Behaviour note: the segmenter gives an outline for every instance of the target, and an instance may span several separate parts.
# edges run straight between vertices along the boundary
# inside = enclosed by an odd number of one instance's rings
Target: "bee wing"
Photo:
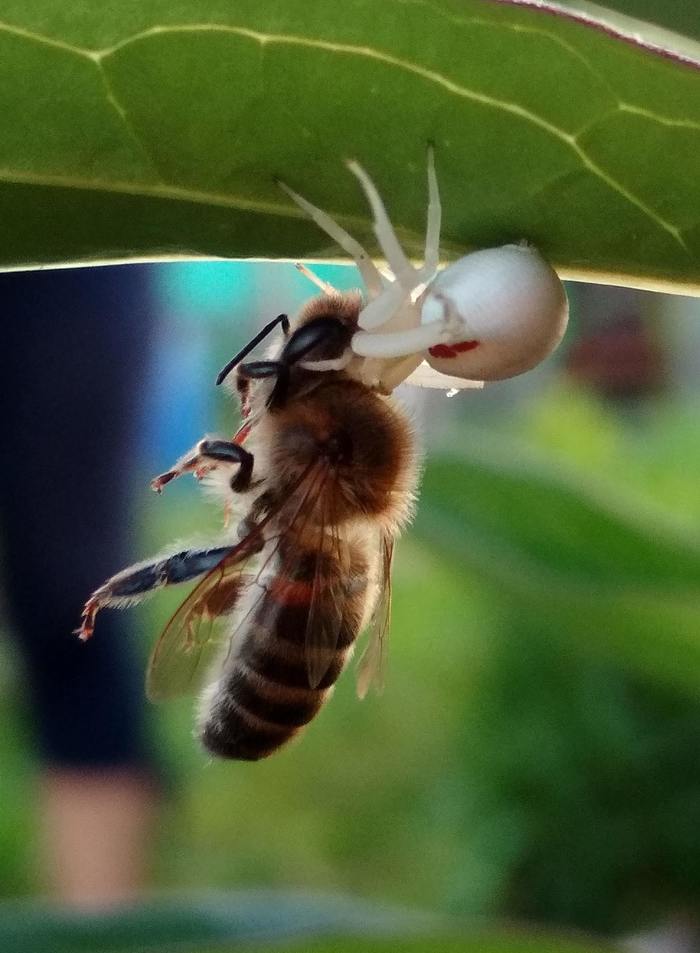
[[[280,551],[282,536],[302,531],[304,522],[313,511],[319,480],[319,464],[307,468],[300,481],[300,491],[294,505],[287,498],[269,509],[263,519],[200,581],[167,624],[150,657],[146,681],[146,693],[151,700],[159,702],[197,689],[210,671],[210,663],[225,641],[233,642],[236,633],[258,607],[267,590],[261,578]],[[217,622],[231,616],[240,604],[241,599],[253,586],[259,589],[243,617],[224,635],[217,637]],[[283,528],[270,533],[273,525]]]
[[[333,493],[326,493],[324,497],[324,510],[320,526],[319,547],[316,558],[306,630],[305,645],[306,661],[310,687],[317,688],[335,660],[349,594],[349,549],[339,532],[333,509]]]
[[[232,613],[250,579],[245,570],[253,555],[251,546],[253,534],[249,534],[202,579],[171,618],[158,640],[149,660],[146,682],[146,693],[151,700],[158,701],[172,698],[197,688],[208,670],[210,657],[219,644],[216,639],[217,619]]]
[[[390,624],[392,591],[391,577],[394,548],[394,538],[382,532],[379,537],[378,546],[379,548],[377,574],[378,595],[368,627],[367,643],[358,663],[357,670],[357,693],[359,698],[364,698],[372,684],[380,692],[384,687],[384,662],[387,638]]]

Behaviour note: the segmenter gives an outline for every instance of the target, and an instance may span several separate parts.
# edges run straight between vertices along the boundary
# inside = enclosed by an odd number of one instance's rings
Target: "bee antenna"
[[[232,358],[219,373],[216,379],[216,386],[220,385],[234,368],[278,325],[281,324],[284,333],[287,334],[289,330],[289,322],[287,314],[280,314],[266,325],[249,341],[247,345]]]
[[[296,269],[325,293],[331,295],[338,294],[337,290],[334,286],[317,276],[314,272],[301,262],[296,262],[295,265]]]

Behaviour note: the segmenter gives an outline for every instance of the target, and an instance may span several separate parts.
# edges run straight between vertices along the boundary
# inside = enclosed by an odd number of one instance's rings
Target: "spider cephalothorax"
[[[388,393],[402,381],[441,388],[477,386],[482,382],[514,376],[532,367],[548,356],[560,341],[566,326],[569,311],[563,285],[550,265],[526,242],[476,251],[439,271],[441,207],[432,148],[428,152],[428,211],[423,265],[416,267],[402,249],[374,183],[358,162],[350,161],[347,168],[359,179],[372,211],[375,236],[391,272],[382,273],[362,246],[329,215],[281,182],[282,188],[356,263],[365,286],[366,300],[358,315],[358,328],[350,343],[354,360],[347,371],[364,383]],[[334,291],[327,283],[316,280],[326,293]]]

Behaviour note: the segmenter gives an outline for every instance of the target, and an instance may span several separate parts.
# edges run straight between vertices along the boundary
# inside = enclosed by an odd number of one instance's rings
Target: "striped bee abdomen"
[[[339,558],[326,552],[300,549],[291,557],[294,541],[284,540],[275,571],[261,578],[255,586],[261,594],[253,606],[249,602],[229,656],[217,681],[207,690],[200,728],[202,744],[214,755],[234,759],[257,760],[271,754],[301,730],[319,712],[346,663],[362,626],[369,592],[368,565],[361,546],[344,543],[342,566]],[[309,653],[315,654],[315,667],[322,673],[316,685],[312,683]]]

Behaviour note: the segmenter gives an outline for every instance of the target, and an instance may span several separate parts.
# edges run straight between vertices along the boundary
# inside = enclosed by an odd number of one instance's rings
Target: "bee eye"
[[[283,363],[292,364],[308,357],[315,359],[332,359],[338,357],[348,347],[351,335],[351,330],[343,321],[332,315],[317,316],[296,330],[285,346],[282,357]]]
[[[511,377],[535,366],[553,351],[563,336],[568,318],[568,304],[563,286],[555,271],[532,246],[512,245],[478,251],[464,257],[440,273],[426,292],[422,305],[421,318],[422,325],[447,320],[455,325],[455,339],[430,348],[425,358],[432,367],[442,373],[467,379],[496,380]]]

